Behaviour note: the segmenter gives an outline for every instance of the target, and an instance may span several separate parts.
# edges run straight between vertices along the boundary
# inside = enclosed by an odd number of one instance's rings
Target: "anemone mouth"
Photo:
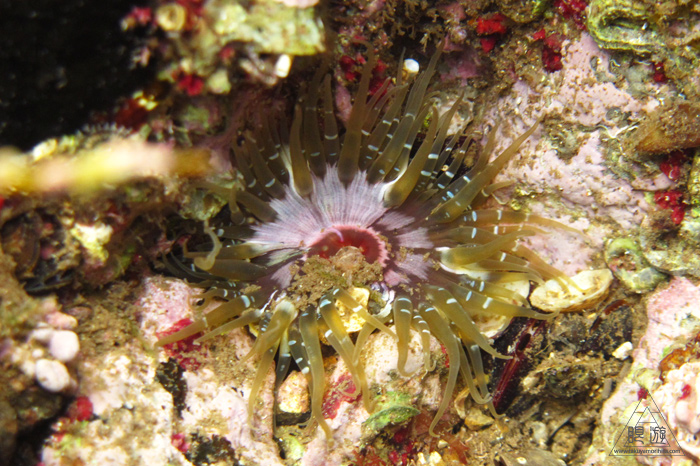
[[[369,264],[376,263],[385,266],[389,258],[386,243],[374,229],[347,225],[340,225],[325,230],[319,233],[316,237],[312,238],[308,249],[307,256],[317,256],[327,259],[335,255],[345,247],[352,247],[360,251]]]
[[[440,115],[426,92],[440,52],[433,56],[426,71],[408,85],[398,80],[391,90],[388,82],[370,98],[368,91],[375,59],[370,52],[344,134],[339,136],[332,103],[331,78],[315,77],[302,104],[298,106],[286,140],[286,129],[263,128],[257,137],[247,132],[241,145],[234,148],[237,168],[245,182],[224,194],[229,200],[232,224],[208,230],[215,248],[195,258],[194,276],[207,280],[208,290],[201,295],[207,304],[219,299],[220,305],[188,327],[159,341],[160,346],[204,331],[203,341],[232,329],[258,324],[259,332],[249,356],[260,360],[249,398],[249,416],[253,414],[256,394],[273,364],[278,381],[285,377],[293,361],[309,381],[312,419],[332,438],[332,434],[322,412],[325,383],[322,343],[331,345],[347,366],[369,412],[373,406],[360,354],[370,335],[379,330],[397,340],[399,373],[403,377],[413,331],[421,337],[426,374],[435,368],[430,353],[431,338],[436,338],[444,347],[450,362],[443,398],[429,430],[431,434],[448,407],[460,375],[475,402],[488,405],[495,414],[482,361],[482,352],[502,358],[476,323],[485,315],[508,319],[515,317],[546,319],[553,317],[530,308],[525,297],[503,285],[515,281],[538,282],[554,277],[565,283],[566,277],[519,243],[518,238],[532,233],[526,225],[560,226],[557,222],[520,212],[479,209],[491,193],[503,185],[489,183],[537,127],[536,123],[489,163],[496,142],[493,131],[481,155],[465,173],[462,166],[469,144],[457,135],[447,138],[447,130],[461,100],[445,113]],[[359,262],[372,265],[359,285],[344,279],[343,271],[351,271]],[[353,289],[379,286],[384,293],[372,303],[362,301]],[[359,332],[352,338],[340,315],[349,312],[360,318]],[[334,266],[340,274],[329,268],[312,275],[315,265]],[[416,142],[419,131],[425,131],[425,137]]]

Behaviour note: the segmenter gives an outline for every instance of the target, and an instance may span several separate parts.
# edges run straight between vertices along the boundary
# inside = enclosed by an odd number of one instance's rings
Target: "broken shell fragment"
[[[613,274],[607,269],[580,272],[570,279],[583,291],[578,290],[572,286],[563,286],[557,279],[552,279],[535,289],[531,295],[530,300],[533,306],[540,309],[553,312],[571,312],[588,308],[599,302],[605,298],[613,278]]]

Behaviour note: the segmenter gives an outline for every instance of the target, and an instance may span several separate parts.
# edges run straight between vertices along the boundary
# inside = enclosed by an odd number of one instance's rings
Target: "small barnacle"
[[[427,90],[441,53],[434,54],[424,71],[405,84],[400,72],[393,87],[389,79],[375,92],[370,92],[376,58],[370,49],[344,133],[339,131],[334,111],[330,77],[317,73],[295,113],[290,129],[267,127],[243,134],[240,145],[234,147],[235,166],[246,183],[228,192],[230,221],[208,230],[214,245],[210,252],[191,252],[193,276],[204,280],[209,289],[201,295],[206,304],[223,301],[202,319],[158,342],[161,346],[203,332],[200,342],[236,328],[256,324],[259,332],[249,356],[259,360],[249,397],[250,414],[266,374],[274,365],[278,382],[295,366],[308,379],[311,419],[333,438],[322,409],[325,389],[323,345],[331,346],[348,367],[355,390],[371,413],[373,403],[362,359],[365,342],[373,332],[383,332],[397,343],[399,375],[410,376],[406,368],[412,332],[420,335],[426,373],[435,369],[430,356],[431,337],[440,341],[449,360],[444,395],[430,428],[431,435],[448,406],[460,376],[472,399],[493,409],[481,352],[500,358],[480,325],[490,318],[510,320],[513,316],[549,320],[555,315],[532,310],[526,300],[530,283],[554,279],[567,284],[570,280],[517,241],[541,227],[563,227],[552,220],[524,213],[482,207],[499,185],[491,182],[538,126],[536,122],[489,163],[497,141],[493,130],[480,157],[468,168],[463,166],[470,144],[460,133],[448,138],[449,125],[462,100],[440,115]],[[509,287],[514,281],[526,284],[522,292]]]

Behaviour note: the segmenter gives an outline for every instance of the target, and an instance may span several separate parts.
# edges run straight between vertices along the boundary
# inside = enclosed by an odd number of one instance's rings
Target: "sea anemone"
[[[474,401],[492,406],[481,351],[502,359],[478,325],[492,317],[550,319],[552,315],[532,310],[525,296],[508,287],[513,282],[525,283],[567,278],[517,241],[537,230],[526,225],[557,225],[553,221],[525,213],[493,209],[478,209],[500,185],[490,182],[536,128],[532,126],[491,162],[496,130],[492,131],[481,155],[468,169],[463,166],[469,145],[461,133],[448,138],[448,128],[461,100],[440,115],[427,90],[439,56],[436,52],[425,71],[408,84],[397,77],[393,86],[388,82],[370,96],[370,82],[376,58],[370,51],[344,133],[339,132],[334,111],[330,76],[317,75],[296,111],[290,128],[270,126],[244,134],[234,151],[240,186],[220,193],[229,199],[231,224],[204,228],[214,244],[209,252],[188,252],[194,258],[193,275],[206,280],[207,290],[201,295],[205,306],[218,301],[216,308],[183,330],[159,340],[161,346],[205,331],[199,342],[236,328],[251,326],[258,336],[248,357],[260,358],[249,398],[250,413],[268,371],[276,360],[276,376],[279,384],[293,364],[308,378],[312,419],[331,437],[330,430],[321,412],[325,386],[322,345],[331,345],[346,364],[368,410],[372,400],[363,367],[362,348],[373,331],[385,332],[396,340],[399,356],[398,371],[404,377],[412,330],[420,334],[426,372],[433,369],[429,350],[431,335],[440,340],[450,361],[444,395],[430,429],[430,434],[445,411],[461,374]]]

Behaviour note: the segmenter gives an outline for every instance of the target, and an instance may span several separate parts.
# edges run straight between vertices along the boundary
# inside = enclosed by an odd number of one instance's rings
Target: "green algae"
[[[421,412],[413,406],[411,396],[407,394],[395,391],[387,393],[378,399],[375,413],[368,418],[362,426],[371,431],[378,432],[390,424],[397,425],[405,422]]]

